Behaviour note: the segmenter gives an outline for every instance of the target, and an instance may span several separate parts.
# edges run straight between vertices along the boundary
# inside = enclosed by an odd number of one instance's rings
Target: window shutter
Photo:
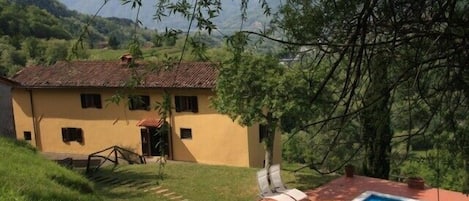
[[[79,95],[81,96],[81,107],[83,108],[87,108],[86,99],[86,95],[84,94]]]
[[[181,98],[180,96],[175,96],[175,102],[176,112],[181,112],[181,106],[180,102]]]
[[[134,104],[135,101],[133,97],[129,96],[128,98],[128,102],[129,110],[134,110],[135,108],[134,109],[135,102]]]
[[[146,110],[150,110],[150,97],[148,96],[141,96],[142,98],[144,108],[145,107],[144,109]]]
[[[191,96],[191,101],[190,99],[192,110],[192,112],[197,113],[198,111],[198,105],[197,96]]]
[[[98,108],[102,108],[101,97],[99,94],[96,94],[94,97],[94,103],[96,104],[95,107]]]
[[[69,140],[72,141],[76,141],[77,137],[77,129],[75,128],[68,128],[67,131],[68,129],[69,136]]]
[[[70,138],[69,133],[67,128],[62,128],[62,138],[63,142],[67,142],[71,140],[69,140]]]
[[[75,134],[75,140],[80,143],[83,143],[83,136],[82,129],[80,128],[74,128]]]

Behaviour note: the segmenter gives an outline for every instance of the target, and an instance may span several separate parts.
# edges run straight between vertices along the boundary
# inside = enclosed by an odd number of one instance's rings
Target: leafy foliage
[[[216,89],[217,97],[214,101],[214,104],[219,111],[230,116],[234,120],[238,120],[243,125],[251,125],[256,122],[266,123],[265,109],[270,110],[281,106],[276,104],[274,99],[275,93],[271,90],[278,84],[276,78],[283,74],[283,69],[274,58],[264,57],[251,57],[246,54],[239,58],[242,62],[238,64],[233,64],[229,63],[225,64],[221,67]],[[237,92],[233,92],[236,88]]]
[[[119,47],[120,43],[117,38],[116,36],[112,35],[111,35],[108,40],[108,45],[113,49],[117,49]]]
[[[439,150],[433,149],[426,152],[420,157],[416,155],[412,156],[399,167],[400,175],[407,176],[407,177],[416,176],[424,178],[426,183],[431,186],[437,186],[442,188],[456,191],[463,192],[464,188],[464,179],[460,179],[465,177],[465,170],[460,168],[465,165],[460,155],[453,156],[449,151],[445,150]]]
[[[38,7],[12,3],[9,3],[9,1],[3,0],[0,3],[1,7],[0,12],[0,24],[2,28],[0,35],[5,35],[14,36],[20,38],[25,37],[48,38],[67,39],[71,39],[71,34],[62,27],[59,22],[60,20],[56,17],[45,11],[40,9]]]

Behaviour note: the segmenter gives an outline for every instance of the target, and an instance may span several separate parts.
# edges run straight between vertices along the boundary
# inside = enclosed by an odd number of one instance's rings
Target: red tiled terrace
[[[366,191],[374,191],[387,194],[415,199],[423,201],[469,201],[469,197],[459,192],[450,191],[442,189],[432,188],[427,188],[423,190],[413,189],[409,188],[407,184],[398,182],[355,175],[354,177],[350,178],[343,176],[315,189],[305,191],[309,199],[305,199],[304,201],[310,200],[311,201],[350,201]]]

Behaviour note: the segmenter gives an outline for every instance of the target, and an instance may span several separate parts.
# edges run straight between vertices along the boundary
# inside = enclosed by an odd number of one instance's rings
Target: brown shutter
[[[75,140],[80,143],[83,143],[83,133],[81,128],[74,128],[75,132],[74,131],[75,136]]]
[[[181,100],[180,102],[181,97],[179,96],[175,96],[175,102],[176,112],[181,112],[181,103],[180,105]]]
[[[142,96],[143,105],[145,110],[150,110],[150,97],[148,96]]]
[[[96,94],[94,97],[95,100],[94,101],[95,105],[96,103],[96,108],[102,108],[101,97],[101,95],[100,94]]]
[[[86,99],[86,95],[84,94],[79,95],[81,96],[81,107],[83,108],[87,108]]]
[[[63,142],[67,142],[70,141],[70,136],[67,128],[62,128],[62,138]]]
[[[198,111],[198,103],[197,96],[191,96],[190,99],[192,110],[192,112],[197,113]]]
[[[134,105],[135,107],[135,101],[133,97],[129,96],[128,98],[128,102],[129,110],[134,110],[135,109]]]

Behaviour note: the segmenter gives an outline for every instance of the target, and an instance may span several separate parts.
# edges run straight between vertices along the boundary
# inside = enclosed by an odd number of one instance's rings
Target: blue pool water
[[[410,198],[403,197],[399,196],[382,193],[373,191],[366,191],[351,201],[418,201],[418,200]]]
[[[372,195],[368,197],[363,201],[403,201],[401,200],[390,198],[384,197],[376,195]]]

